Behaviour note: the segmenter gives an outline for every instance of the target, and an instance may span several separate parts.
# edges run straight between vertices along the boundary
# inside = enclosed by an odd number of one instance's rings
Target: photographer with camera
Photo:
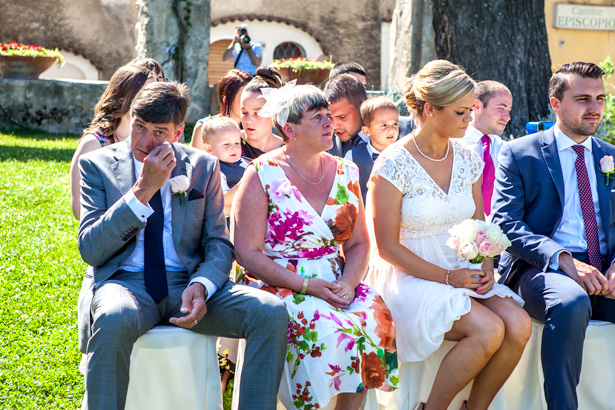
[[[223,56],[223,61],[234,60],[234,68],[244,71],[252,75],[255,75],[257,69],[260,65],[262,61],[262,48],[260,44],[252,42],[247,31],[247,24],[242,24],[236,27],[236,33],[232,42],[224,53]]]

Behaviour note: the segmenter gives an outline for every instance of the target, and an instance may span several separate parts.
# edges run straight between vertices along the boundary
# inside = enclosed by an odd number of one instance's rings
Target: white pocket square
[[[615,189],[611,189],[612,194],[614,191],[615,193]]]

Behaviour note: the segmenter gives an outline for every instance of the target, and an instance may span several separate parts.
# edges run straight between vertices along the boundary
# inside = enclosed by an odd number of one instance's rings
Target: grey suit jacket
[[[547,271],[551,256],[565,248],[551,240],[562,218],[564,206],[564,185],[562,171],[554,135],[554,130],[552,129],[521,138],[504,145],[500,153],[500,164],[497,170],[493,202],[494,212],[492,222],[500,225],[513,244],[501,257],[499,267],[502,283],[510,284],[517,274],[522,273],[532,268],[541,271]],[[607,256],[612,260],[615,253],[615,182],[612,178],[607,186],[604,175],[600,172],[599,161],[605,155],[615,156],[615,147],[603,141],[593,138],[592,145],[602,226],[607,242]]]
[[[80,159],[82,183],[82,217],[79,230],[78,246],[83,260],[93,267],[95,289],[111,277],[135,249],[139,231],[145,227],[129,207],[123,197],[132,187],[136,181],[133,157],[128,140],[85,155]],[[191,279],[199,276],[207,278],[220,288],[227,281],[232,262],[232,248],[223,211],[223,197],[220,181],[219,163],[215,157],[187,146],[177,143],[172,145],[177,163],[170,176],[186,175],[191,182],[183,207],[178,195],[172,195],[172,227],[174,243],[178,255],[186,266]]]

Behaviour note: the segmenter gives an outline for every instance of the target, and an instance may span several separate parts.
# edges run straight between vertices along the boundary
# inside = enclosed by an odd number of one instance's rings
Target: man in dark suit
[[[598,129],[605,107],[604,73],[596,64],[578,62],[560,66],[549,82],[550,103],[557,117],[556,125],[549,130],[518,139],[503,147],[495,184],[493,222],[499,224],[512,242],[512,246],[502,256],[499,266],[501,281],[507,284],[525,300],[525,308],[531,316],[545,324],[542,342],[542,363],[545,379],[544,390],[549,409],[556,410],[576,409],[578,405],[576,390],[579,381],[585,332],[590,318],[615,322],[615,265],[615,181],[606,179],[600,168],[600,160],[608,156],[615,156],[615,147],[591,136]]]
[[[361,130],[362,126],[360,111],[361,105],[367,98],[364,82],[365,71],[356,63],[345,62],[338,65],[333,69],[324,90],[330,107],[333,132],[333,146],[327,153],[344,158],[349,151],[356,145],[368,143],[369,139]],[[399,127],[398,138],[404,137],[416,127],[414,120],[410,117],[400,116],[399,121]],[[361,81],[361,70],[363,76]]]
[[[284,305],[278,298],[248,287],[231,283],[228,279],[232,261],[232,245],[229,240],[224,213],[218,161],[214,157],[176,142],[182,134],[189,99],[187,87],[176,83],[153,83],[143,88],[135,97],[131,106],[131,138],[84,156],[80,160],[82,183],[82,214],[78,244],[83,260],[94,268],[94,288],[90,307],[91,333],[87,346],[86,392],[88,409],[123,409],[126,398],[131,352],[136,339],[158,324],[173,324],[204,334],[247,339],[246,359],[241,386],[240,408],[274,409],[285,356],[288,318]],[[177,178],[184,179],[184,187],[174,188],[179,182]]]
[[[328,151],[329,153],[343,158],[346,154],[354,145],[367,143],[368,139],[361,131],[362,124],[361,120],[360,111],[361,104],[367,99],[367,96],[365,88],[362,83],[350,74],[342,74],[328,81],[323,92],[325,92],[331,113],[332,128],[334,132],[333,143],[333,147]]]

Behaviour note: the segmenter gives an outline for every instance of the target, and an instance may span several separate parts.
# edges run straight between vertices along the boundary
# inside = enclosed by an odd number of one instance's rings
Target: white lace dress
[[[480,157],[457,142],[452,142],[453,165],[449,193],[445,193],[418,163],[403,145],[408,139],[404,138],[385,150],[375,162],[372,174],[381,176],[392,183],[402,194],[400,243],[423,259],[445,269],[456,269],[462,266],[454,251],[445,244],[449,236],[448,229],[460,222],[473,216],[475,211],[475,205],[472,195],[472,184],[478,180],[482,172],[483,162]],[[472,290],[458,288],[412,276],[412,270],[402,271],[380,258],[377,249],[372,256],[367,283],[371,284],[384,299],[392,314],[397,333],[397,346],[399,360],[406,362],[422,361],[438,348],[455,321],[471,310],[470,297],[485,299],[493,296],[512,297],[522,305],[522,300],[507,287],[496,283],[491,291],[484,295],[478,295]],[[367,212],[371,216],[370,203]]]

